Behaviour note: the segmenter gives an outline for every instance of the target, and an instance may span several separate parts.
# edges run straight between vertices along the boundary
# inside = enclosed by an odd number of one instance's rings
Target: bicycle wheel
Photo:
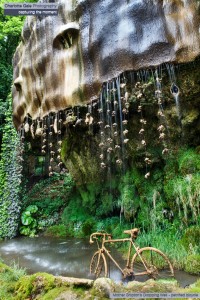
[[[172,266],[167,256],[157,249],[152,247],[147,247],[139,249],[137,253],[135,253],[132,259],[132,267],[136,280],[142,278],[140,279],[146,280],[150,278],[157,279],[169,279],[174,277],[174,271]],[[146,269],[145,267],[146,264]]]
[[[92,274],[96,276],[96,278],[101,277],[107,277],[107,265],[106,260],[104,254],[99,251],[96,251],[91,260],[90,267],[90,274]]]

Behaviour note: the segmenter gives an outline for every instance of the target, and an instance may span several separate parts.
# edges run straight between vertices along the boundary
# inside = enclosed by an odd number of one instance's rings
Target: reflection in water
[[[20,238],[4,241],[0,241],[0,256],[4,261],[5,263],[9,264],[13,261],[17,262],[22,267],[27,269],[27,273],[31,274],[37,272],[46,272],[57,275],[86,278],[90,278],[89,269],[90,261],[94,252],[96,249],[95,245],[90,245],[88,240],[79,240],[71,238],[58,238],[44,237],[30,238],[24,237],[26,238]],[[176,271],[176,277],[183,287],[184,286],[192,283],[197,280],[197,276],[192,276],[180,271]],[[110,275],[110,278],[118,282],[122,281],[122,279],[120,271],[108,261],[108,267]],[[121,265],[124,266],[121,255],[114,249],[112,249],[112,254]]]

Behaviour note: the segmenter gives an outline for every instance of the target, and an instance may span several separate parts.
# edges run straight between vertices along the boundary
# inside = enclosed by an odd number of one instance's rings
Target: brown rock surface
[[[98,96],[103,82],[117,76],[125,70],[135,70],[152,66],[156,66],[164,62],[185,62],[193,60],[199,53],[200,48],[199,37],[199,19],[197,2],[193,0],[182,1],[178,0],[154,0],[149,1],[143,0],[134,1],[126,0],[80,0],[76,1],[70,0],[59,0],[59,16],[51,17],[27,17],[22,33],[22,41],[17,49],[13,60],[14,70],[13,103],[14,125],[18,128],[28,113],[33,119],[44,116],[49,113],[64,109],[68,107],[86,103]]]

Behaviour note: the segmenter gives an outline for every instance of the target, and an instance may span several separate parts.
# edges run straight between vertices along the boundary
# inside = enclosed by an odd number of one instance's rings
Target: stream
[[[41,236],[33,238],[23,237],[10,240],[0,241],[0,257],[6,264],[10,265],[14,262],[23,268],[26,268],[27,273],[30,274],[38,272],[46,272],[55,275],[83,278],[91,278],[89,271],[90,261],[94,252],[96,251],[96,245],[90,245],[88,240],[72,238],[65,238],[45,237]],[[175,271],[175,276],[180,285],[184,287],[195,282],[199,277],[187,273],[182,271]],[[112,263],[110,266],[110,278],[117,282],[122,281],[121,273]],[[115,248],[111,251],[113,255],[119,263],[123,261],[120,253]]]

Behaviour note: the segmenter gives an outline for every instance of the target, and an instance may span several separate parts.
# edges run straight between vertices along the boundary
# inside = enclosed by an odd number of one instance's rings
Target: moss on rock
[[[40,295],[44,295],[46,293],[50,290],[56,287],[55,278],[54,276],[46,273],[37,273],[29,276],[25,276],[19,279],[19,280],[16,287],[16,300],[20,300],[25,299],[30,297],[34,299]]]

